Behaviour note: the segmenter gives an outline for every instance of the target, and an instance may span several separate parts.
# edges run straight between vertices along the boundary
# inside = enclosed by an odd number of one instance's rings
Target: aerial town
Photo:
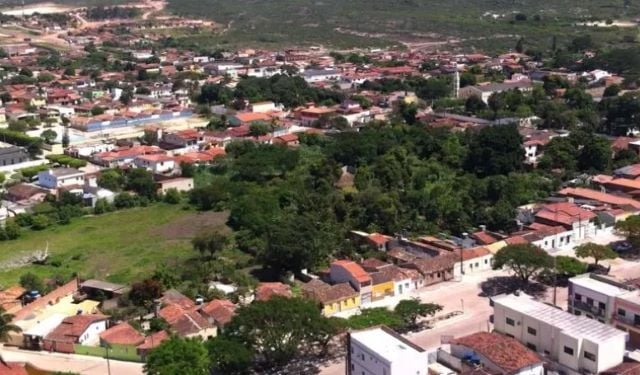
[[[640,48],[628,29],[640,39],[640,18],[629,17],[635,5],[624,1],[625,20],[594,20],[576,27],[604,30],[549,38],[544,44],[521,36],[500,52],[468,47],[463,40],[345,48],[321,44],[257,45],[209,44],[206,39],[229,36],[235,25],[174,11],[175,4],[152,0],[129,5],[14,4],[0,9],[0,375],[109,374],[125,375],[282,374],[362,375],[636,375],[640,374]],[[482,16],[518,28],[518,22],[549,22],[541,15],[515,14]],[[603,43],[599,32],[609,35],[608,27],[618,29],[620,45]]]

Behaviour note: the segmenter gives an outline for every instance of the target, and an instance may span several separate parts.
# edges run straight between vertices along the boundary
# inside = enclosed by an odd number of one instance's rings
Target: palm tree
[[[13,315],[6,313],[4,309],[0,307],[0,341],[5,342],[9,340],[10,336],[9,334],[12,332],[18,333],[22,331],[20,327],[10,322],[13,320]]]

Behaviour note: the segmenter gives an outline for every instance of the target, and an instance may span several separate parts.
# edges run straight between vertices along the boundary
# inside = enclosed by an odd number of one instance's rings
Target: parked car
[[[625,252],[629,251],[633,249],[633,245],[628,241],[618,241],[611,244],[612,249],[617,252]]]

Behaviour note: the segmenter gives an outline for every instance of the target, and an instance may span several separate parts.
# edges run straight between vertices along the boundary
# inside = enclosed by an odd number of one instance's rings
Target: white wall
[[[365,346],[361,344],[356,340],[351,338],[351,363],[346,365],[352,367],[352,375],[386,375],[427,375],[428,371],[428,355],[427,351],[419,353],[411,351],[407,353],[400,359],[391,363],[380,356],[376,353],[371,351]]]
[[[79,339],[80,344],[88,343],[90,344],[99,342],[99,335],[106,330],[107,320],[98,321],[91,324],[82,334]]]
[[[493,254],[487,254],[487,255],[480,257],[469,259],[462,262],[462,268],[461,266],[461,262],[456,262],[454,269],[454,277],[458,277],[462,276],[462,270],[464,270],[464,275],[474,274],[492,269],[492,264]]]

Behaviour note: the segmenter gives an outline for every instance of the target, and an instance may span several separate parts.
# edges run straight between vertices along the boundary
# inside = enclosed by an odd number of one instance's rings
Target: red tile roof
[[[108,317],[103,315],[96,314],[94,315],[77,315],[65,318],[61,324],[52,331],[45,337],[45,340],[61,342],[73,343],[77,342],[78,339],[87,329],[93,323],[108,319]]]
[[[147,350],[152,349],[160,345],[164,341],[169,339],[169,334],[165,331],[160,331],[152,334],[146,337],[143,343],[137,346],[137,350]]]
[[[29,375],[25,367],[25,363],[17,362],[8,362],[0,361],[0,375]]]
[[[462,252],[462,257],[463,261],[464,261],[481,257],[486,256],[491,254],[491,252],[487,249],[483,247],[474,247],[476,248],[471,248],[459,250],[455,251],[458,255],[458,259],[460,259],[460,252]]]
[[[588,210],[584,209],[573,203],[565,202],[555,203],[543,206],[542,209],[535,214],[536,219],[542,219],[567,226],[571,226],[574,222],[589,220],[597,217],[594,213]]]
[[[259,284],[255,290],[256,300],[260,301],[264,301],[268,300],[274,296],[278,295],[279,296],[288,297],[292,296],[291,290],[289,285],[284,284],[280,282],[265,282]]]
[[[236,306],[231,301],[227,300],[221,300],[217,299],[211,301],[202,307],[201,311],[204,315],[209,317],[213,319],[217,324],[224,325],[228,324],[232,319],[235,314]]]
[[[371,278],[365,270],[361,266],[354,262],[349,260],[340,260],[332,262],[331,266],[337,266],[342,268],[348,272],[354,279],[361,283],[366,282],[370,282]]]
[[[498,241],[498,239],[494,238],[491,234],[486,232],[487,231],[479,231],[472,234],[471,233],[471,237],[477,241],[482,245],[489,245]]]
[[[480,332],[454,340],[453,344],[464,346],[480,354],[486,358],[492,363],[503,370],[507,373],[515,373],[526,367],[543,364],[542,359],[535,353],[516,340],[496,333]]]
[[[583,188],[565,188],[559,192],[559,194],[572,197],[585,199],[597,201],[607,204],[622,206],[626,205],[631,206],[635,208],[640,208],[640,202],[630,198],[622,197],[594,190]]]
[[[101,333],[100,336],[101,339],[109,344],[132,345],[140,345],[145,341],[145,337],[129,324],[125,322],[114,326]]]

